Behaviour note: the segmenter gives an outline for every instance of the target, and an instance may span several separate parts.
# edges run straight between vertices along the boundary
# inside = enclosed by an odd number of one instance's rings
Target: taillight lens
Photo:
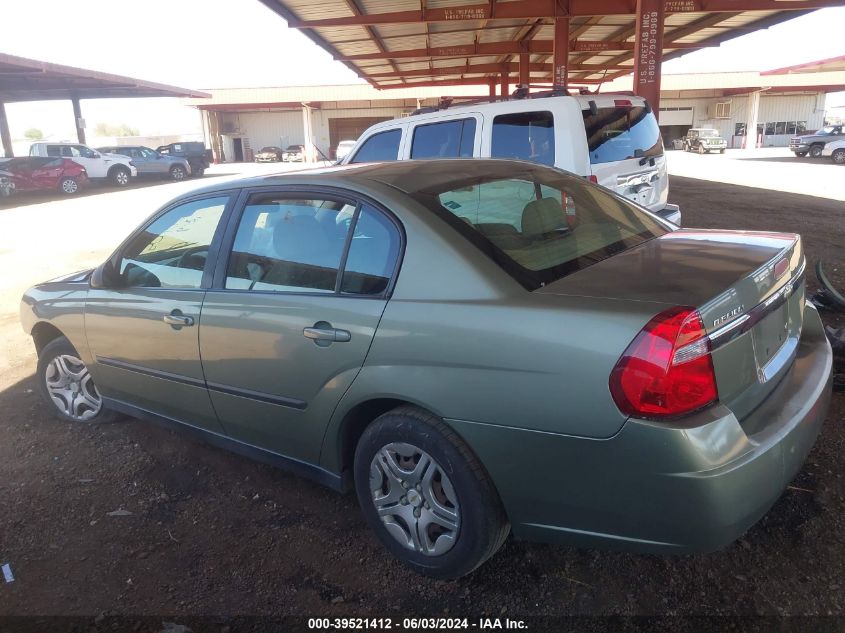
[[[587,177],[590,183],[598,184],[598,180],[597,176],[593,175],[590,175]]]
[[[656,419],[677,417],[705,407],[719,399],[710,350],[710,345],[699,313],[691,307],[675,307],[658,314],[637,335],[617,363],[610,376],[610,390],[615,403],[623,413],[631,416]]]

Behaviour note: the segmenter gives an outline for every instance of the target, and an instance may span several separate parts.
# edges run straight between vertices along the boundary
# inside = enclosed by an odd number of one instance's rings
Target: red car
[[[0,161],[0,170],[10,173],[15,192],[29,191],[56,190],[63,194],[70,195],[76,194],[82,186],[88,184],[88,177],[85,168],[69,159],[65,158],[43,157],[23,157]]]

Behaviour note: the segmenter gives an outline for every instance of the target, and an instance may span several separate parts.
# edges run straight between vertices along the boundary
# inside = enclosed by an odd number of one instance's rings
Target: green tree
[[[132,127],[124,123],[117,125],[110,124],[103,122],[99,122],[95,128],[95,132],[98,136],[105,137],[116,137],[139,136],[139,132],[138,128]]]
[[[40,140],[44,138],[43,132],[37,128],[28,128],[24,133],[24,138],[31,140]]]

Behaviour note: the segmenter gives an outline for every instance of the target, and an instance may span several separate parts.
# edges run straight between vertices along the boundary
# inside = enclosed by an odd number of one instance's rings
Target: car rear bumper
[[[713,551],[736,540],[769,510],[801,467],[816,439],[826,415],[831,395],[832,353],[815,308],[807,307],[803,334],[793,366],[766,400],[747,419],[740,422],[726,406],[717,405],[675,424],[629,420],[618,434],[608,439],[588,439],[457,421],[449,421],[477,453],[496,484],[517,538],[660,553]],[[743,428],[762,429],[748,436]]]

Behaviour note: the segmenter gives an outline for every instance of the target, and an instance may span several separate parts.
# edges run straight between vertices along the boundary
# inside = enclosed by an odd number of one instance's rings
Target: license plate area
[[[759,375],[768,374],[767,366],[783,347],[789,338],[789,304],[785,302],[781,306],[768,315],[753,327],[750,332]]]

